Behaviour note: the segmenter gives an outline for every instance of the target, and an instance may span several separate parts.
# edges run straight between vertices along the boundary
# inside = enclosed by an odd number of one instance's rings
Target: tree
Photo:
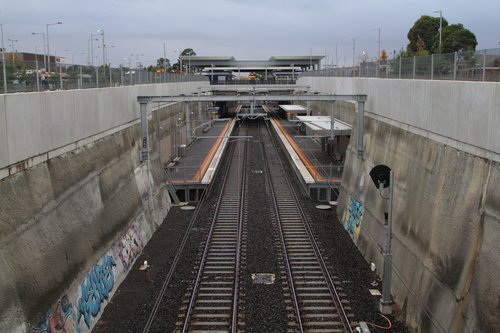
[[[380,57],[380,62],[385,64],[386,60],[387,62],[388,56],[388,55],[385,49],[384,48],[381,52]]]
[[[196,52],[191,48],[187,48],[182,51],[181,56],[196,56]]]
[[[157,67],[164,67],[169,68],[170,66],[170,60],[167,58],[162,58],[164,57],[157,59]]]
[[[441,48],[441,52],[439,49],[439,34],[440,18],[423,15],[416,21],[408,33],[409,43],[407,47],[407,53],[409,56],[414,55],[425,55],[432,53],[452,53],[459,50],[463,50],[470,51],[474,50],[477,45],[477,41],[475,35],[461,24],[455,24],[449,25],[446,19],[442,17]]]
[[[425,43],[421,37],[419,36],[418,35],[417,45],[417,49],[415,55],[418,56],[422,56],[429,55],[429,52],[426,47]]]
[[[442,36],[442,53],[452,53],[456,51],[462,50],[467,51],[474,51],[477,45],[476,36],[472,32],[467,29],[466,30],[462,24],[453,24],[443,28]]]
[[[428,47],[434,47],[436,40],[439,45],[439,36],[440,18],[423,15],[417,20],[409,31],[407,36],[409,40],[407,48],[408,53],[412,54],[416,54],[417,52],[419,37],[423,42],[426,47],[427,47],[427,51],[437,51],[437,48],[432,50]],[[443,31],[445,27],[449,25],[446,19],[442,18]]]

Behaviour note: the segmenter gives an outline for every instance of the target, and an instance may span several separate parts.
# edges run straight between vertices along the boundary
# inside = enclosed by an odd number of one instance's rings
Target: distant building
[[[13,63],[22,63],[28,68],[36,68],[36,62],[38,59],[38,68],[45,68],[45,62],[50,61],[51,68],[57,68],[64,64],[65,57],[54,56],[52,55],[47,57],[43,54],[39,54],[22,52],[5,52],[5,58],[6,64]]]

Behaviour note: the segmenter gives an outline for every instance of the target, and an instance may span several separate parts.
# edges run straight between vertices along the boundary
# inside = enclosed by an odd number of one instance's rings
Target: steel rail
[[[305,222],[304,224],[311,242],[317,258],[320,263],[320,266],[324,274],[332,296],[337,308],[340,313],[340,318],[346,332],[352,333],[353,332],[347,315],[343,306],[339,295],[335,287],[333,280],[324,260],[318,245],[313,234],[306,217],[304,212],[300,204],[297,205],[298,209],[302,218]],[[292,189],[291,193],[297,202],[299,201],[297,195],[293,189]]]
[[[237,333],[238,317],[239,286],[240,278],[240,271],[239,271],[241,260],[241,246],[243,223],[244,211],[244,207],[246,184],[246,173],[248,145],[245,145],[243,160],[243,166],[241,174],[241,187],[240,191],[241,195],[240,200],[240,209],[238,225],[237,238],[236,254],[235,275],[233,301],[232,330],[233,333]]]
[[[182,256],[182,253],[186,244],[193,226],[197,219],[199,214],[200,208],[207,197],[213,185],[212,186],[212,182],[205,190],[202,195],[198,203],[181,242],[178,249],[177,253],[170,267],[166,277],[159,292],[144,328],[142,333],[148,333],[153,323],[164,295],[179,261]]]
[[[241,144],[236,142],[231,151],[231,161],[225,171],[221,192],[218,197],[215,209],[208,234],[200,261],[197,275],[187,309],[182,328],[182,332],[188,332],[190,327],[194,310],[197,304],[197,300],[203,277],[205,273],[205,268],[211,248],[212,242],[214,238],[219,219],[220,219],[221,209],[224,204],[225,200],[228,200],[227,196],[231,194],[234,189],[228,188],[232,183],[231,170],[235,169],[235,163],[241,163],[240,159],[235,161],[236,145]],[[232,307],[232,318],[230,323],[228,323],[228,327],[231,326],[232,332],[237,332],[239,277],[240,253],[239,248],[241,246],[242,222],[243,221],[242,214],[243,193],[241,187],[244,183],[244,173],[241,173],[241,178],[237,189],[239,193],[240,197],[238,201],[238,216],[236,236],[236,251],[234,261]],[[243,161],[246,157],[246,145],[245,147]],[[211,322],[206,322],[207,326]],[[237,169],[239,172],[239,164]],[[227,211],[224,213],[227,215]]]
[[[290,289],[294,311],[296,315],[297,322],[300,332],[303,333],[303,328],[300,310],[300,308],[297,297],[294,284],[292,277],[292,272],[289,258],[288,257],[288,252],[286,248],[286,242],[284,238],[283,232],[280,232],[279,235],[283,249],[284,262],[287,273],[288,285]],[[264,158],[264,162],[266,169],[268,177],[266,177],[268,182],[271,194],[273,206],[275,214],[276,222],[278,226],[278,230],[282,230],[279,211],[277,203],[276,196],[272,182],[271,177],[271,173],[263,140],[260,140]],[[260,130],[258,134],[262,137]]]
[[[300,204],[300,201],[292,185],[289,177],[285,171],[283,177],[290,191],[290,193],[295,203],[304,226],[310,243],[320,267],[329,290],[338,312],[341,323],[345,331],[351,333],[353,332],[349,320],[336,289],[330,273],[322,256],[321,252],[310,227],[306,216]],[[277,154],[278,152],[275,141],[271,140],[276,151]],[[284,169],[283,161],[279,158],[279,162],[282,169]],[[267,126],[268,131],[272,137],[270,127]],[[276,199],[273,193],[273,203],[276,203]],[[285,238],[281,235],[282,239]],[[285,250],[286,246],[284,246]]]

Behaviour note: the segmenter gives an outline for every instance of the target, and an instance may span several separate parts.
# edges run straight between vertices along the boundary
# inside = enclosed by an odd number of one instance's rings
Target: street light
[[[8,39],[8,40],[10,43],[12,51],[12,61],[14,64],[14,56],[15,58],[14,51],[15,53],[14,44],[15,42],[19,42],[18,41],[17,39]]]
[[[377,59],[380,60],[381,52],[381,43],[380,39],[381,33],[380,27],[373,30],[378,31],[378,54]]]
[[[434,13],[439,13],[440,17],[440,21],[439,36],[439,53],[441,53],[442,36],[442,10],[437,10],[439,11],[434,11]]]
[[[98,35],[101,35],[102,37],[102,44],[103,62],[103,75],[105,78],[106,71],[106,67],[105,69],[106,63],[105,45],[105,34],[103,29],[98,29],[97,31]]]
[[[129,73],[130,80],[129,85],[132,85],[133,84],[132,77],[133,79],[132,75],[131,62],[131,57],[127,58],[123,58],[123,61],[128,61]]]
[[[93,68],[94,66],[94,62],[93,45],[93,41],[95,40],[97,41],[98,39],[93,37],[99,36],[97,35],[91,34],[90,37],[90,56],[91,60],[89,66],[90,64]]]
[[[137,73],[138,71],[139,76],[138,77],[136,76],[137,80],[138,78],[138,83],[140,84],[142,83],[141,78],[141,72],[139,70],[140,63],[138,58],[144,56],[144,54],[131,54],[130,57],[131,58],[135,56],[136,57],[136,61],[135,68]],[[130,63],[130,58],[129,60],[129,65]]]
[[[46,55],[47,57],[46,50],[46,34],[44,33],[39,33],[33,32],[30,34],[35,35],[42,35],[43,37],[43,43],[44,61],[44,65],[45,71],[47,68],[47,60]]]
[[[3,34],[3,24],[0,24],[1,38],[2,57],[3,76],[4,90],[5,95],[7,92],[7,84],[6,71],[5,56],[5,52]]]
[[[179,53],[179,61],[180,69],[180,73],[181,75],[183,71],[182,70],[182,64],[181,53],[180,49],[175,49],[174,51],[175,53]]]
[[[49,29],[48,29],[50,25],[60,25],[64,23],[62,22],[56,22],[54,23],[50,23],[46,24],[46,31],[47,41],[47,45],[48,69],[48,73],[50,73],[50,64],[51,62],[50,57],[49,40]]]
[[[103,65],[104,67],[106,63],[105,48],[105,34],[103,29],[98,29],[97,31],[98,35],[101,35],[102,37],[102,41],[103,59]]]
[[[380,301],[380,310],[382,314],[392,314],[391,286],[392,266],[391,237],[392,239],[392,211],[393,189],[393,172],[387,165],[377,165],[369,172],[373,182],[381,193],[384,188],[389,188],[389,193],[387,202],[387,211],[384,211],[385,227],[385,238],[384,261],[384,267],[383,284],[382,297]]]

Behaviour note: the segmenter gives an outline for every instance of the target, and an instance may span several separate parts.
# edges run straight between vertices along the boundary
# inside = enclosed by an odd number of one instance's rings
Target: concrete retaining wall
[[[347,156],[338,209],[342,222],[367,260],[375,263],[382,272],[383,262],[380,250],[384,243],[384,229],[383,214],[385,203],[369,177],[369,172],[375,165],[386,164],[395,171],[393,218],[393,274],[392,295],[408,325],[416,332],[497,332],[500,322],[498,314],[500,283],[496,276],[500,268],[500,170],[498,151],[500,140],[494,141],[500,132],[491,131],[500,124],[491,102],[498,99],[498,85],[491,86],[480,83],[465,83],[462,88],[453,82],[430,82],[362,79],[360,83],[346,78],[344,87],[341,79],[318,78],[318,82],[308,78],[313,90],[342,93],[368,93],[368,115],[365,121],[365,159],[357,159],[355,139],[358,128],[355,121]],[[461,123],[471,118],[467,113],[476,114],[472,123]],[[472,154],[456,147],[465,147],[478,153]],[[393,91],[387,92],[379,87],[394,87]],[[451,105],[446,105],[440,96],[445,96]],[[465,142],[453,142],[451,135]]]
[[[172,95],[195,92],[199,86],[208,87],[208,82],[201,82],[174,83],[130,86],[98,89],[88,89],[64,91],[54,91],[35,93],[28,93],[8,94],[0,96],[0,169],[24,161],[114,128],[124,125],[139,118],[140,114],[139,106],[136,99],[140,95]]]
[[[398,126],[405,125],[421,131],[419,134],[476,155],[498,160],[500,152],[500,114],[498,106],[500,102],[500,85],[496,83],[479,82],[414,80],[398,80],[362,78],[305,77],[298,80],[297,85],[310,85],[312,90],[326,93],[343,94],[368,94],[368,99],[365,108],[368,112],[372,112],[383,119],[397,122]]]
[[[99,125],[99,130],[105,130],[101,122],[111,126],[127,123],[117,131],[16,173],[0,180],[0,291],[0,332],[45,332],[53,330],[55,323],[72,332],[88,332],[99,318],[104,308],[127,273],[137,256],[166,216],[171,204],[164,182],[158,147],[158,139],[164,142],[170,138],[177,119],[186,107],[180,104],[171,105],[164,111],[151,113],[149,126],[151,145],[150,162],[141,164],[139,160],[139,124],[132,122],[137,102],[127,105],[119,101],[115,104],[96,90],[92,104],[100,111],[89,108],[85,111],[89,119],[68,117],[39,125],[62,133],[60,140],[48,130],[34,129],[27,131],[28,126],[35,127],[36,122],[29,120],[23,130],[26,136],[21,138],[28,154],[41,151],[97,132],[89,130],[91,126]],[[186,93],[193,91],[188,84],[172,85],[169,89],[158,92],[137,87],[139,93],[144,95]],[[49,107],[48,112],[54,114],[65,113],[54,109],[77,103],[82,96],[74,92],[67,92],[76,99],[61,97],[67,102]],[[78,135],[59,128],[69,124],[85,124]],[[26,142],[35,142],[37,138],[51,140],[50,146],[40,143],[34,151]],[[164,154],[171,154],[172,148],[162,148]],[[28,108],[17,112],[31,114]],[[84,111],[79,106],[73,115]],[[116,92],[111,87],[111,96]],[[14,154],[16,159],[24,157]]]

